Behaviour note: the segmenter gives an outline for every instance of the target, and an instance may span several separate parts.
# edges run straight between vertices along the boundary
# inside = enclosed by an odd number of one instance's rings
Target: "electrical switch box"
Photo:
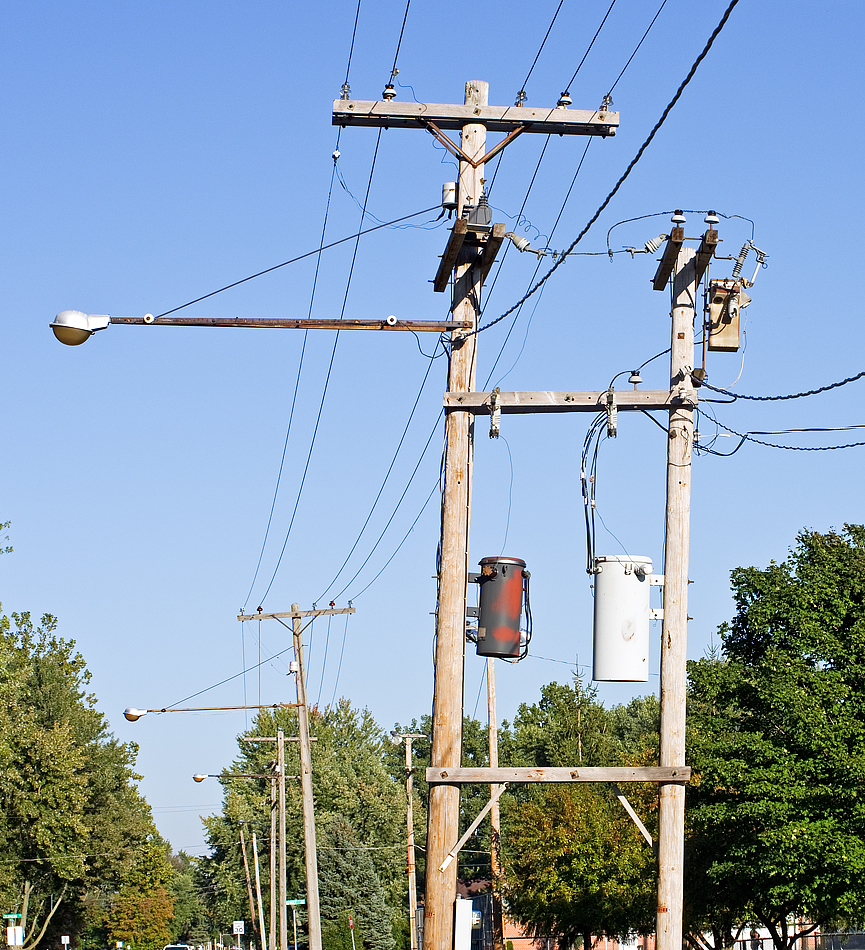
[[[752,300],[745,292],[741,281],[733,279],[711,281],[709,288],[709,306],[708,347],[709,351],[736,352],[739,348],[740,313]]]

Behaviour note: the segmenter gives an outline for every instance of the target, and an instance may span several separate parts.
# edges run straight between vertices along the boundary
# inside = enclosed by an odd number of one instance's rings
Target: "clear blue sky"
[[[3,520],[11,519],[15,553],[0,562],[3,608],[55,613],[94,671],[92,687],[118,736],[140,742],[139,767],[160,828],[176,848],[201,851],[200,811],[219,806],[218,784],[192,785],[192,772],[217,772],[232,759],[245,714],[148,717],[134,726],[122,720],[123,707],[171,705],[288,646],[287,631],[273,623],[241,632],[237,611],[355,598],[351,622],[315,623],[308,686],[313,700],[345,695],[388,728],[430,710],[440,427],[379,546],[353,581],[395,508],[434,426],[445,385],[445,360],[429,364],[411,335],[341,333],[303,493],[279,569],[275,572],[304,469],[335,339],[329,331],[308,335],[285,466],[258,578],[252,586],[277,479],[304,339],[298,331],[111,327],[77,350],[58,345],[47,326],[62,308],[120,315],[157,313],[318,246],[328,206],[327,240],[356,232],[378,133],[348,128],[339,137],[341,183],[333,178],[331,108],[346,75],[356,4],[8,2],[0,14],[3,136]],[[794,393],[851,375],[863,369],[859,242],[863,137],[862,6],[847,0],[824,6],[741,0],[704,64],[634,172],[578,249],[603,252],[608,228],[625,219],[686,207],[689,235],[700,234],[706,208],[754,219],[754,241],[771,255],[753,290],[744,355],[711,354],[710,381],[749,394]],[[534,655],[518,666],[499,664],[499,707],[503,718],[591,661],[591,605],[579,485],[579,456],[588,416],[505,417],[498,443],[478,423],[471,561],[501,552],[525,558],[533,574]],[[863,450],[795,453],[746,444],[733,458],[697,457],[694,466],[689,654],[699,657],[731,610],[728,579],[732,567],[783,558],[797,531],[865,521],[860,491]],[[479,383],[515,390],[600,388],[669,345],[668,296],[651,290],[654,258],[622,254],[569,259],[521,312],[480,336]],[[506,150],[491,192],[494,218],[557,250],[569,245],[631,160],[721,17],[726,0],[670,0],[612,95],[622,126],[614,139],[593,142],[565,204],[586,140],[564,137],[546,138],[527,134]],[[461,103],[466,79],[486,79],[494,104],[510,104],[527,76],[558,4],[413,2],[398,59],[399,98]],[[624,547],[662,564],[665,438],[644,415],[621,417],[619,437],[600,446],[597,511]],[[382,230],[360,242],[343,315],[350,318],[446,318],[448,301],[429,287],[447,235],[443,227]],[[455,168],[425,132],[382,133],[367,208],[383,221],[434,206]],[[576,108],[597,108],[641,38],[661,0],[618,0],[570,89]],[[529,105],[553,105],[580,62],[610,3],[565,1],[526,87]],[[862,382],[824,396],[786,403],[713,406],[719,420],[738,431],[862,424]],[[183,311],[198,315],[307,316],[316,262],[308,259]],[[405,11],[404,0],[361,4],[349,78],[354,98],[377,99],[389,76]],[[293,686],[282,660],[197,697],[201,706],[291,700]],[[353,254],[351,243],[322,255],[312,314],[340,317]],[[484,315],[495,318],[526,292],[536,259],[510,251],[488,284]],[[610,237],[613,249],[640,244],[670,227],[666,215],[620,225]],[[371,509],[420,390],[417,408],[378,505],[337,584],[329,588]],[[751,225],[734,217],[721,221],[722,253],[737,253]],[[474,713],[483,664],[469,654],[465,687],[467,712]],[[856,432],[788,437],[793,445],[829,445],[861,439]],[[606,684],[599,691],[604,702],[624,702],[640,689]],[[389,567],[362,593],[406,535],[431,491],[434,496]],[[646,387],[664,386],[663,358],[644,370]],[[599,553],[619,553],[619,542],[600,528]],[[657,627],[648,685],[657,690]]]

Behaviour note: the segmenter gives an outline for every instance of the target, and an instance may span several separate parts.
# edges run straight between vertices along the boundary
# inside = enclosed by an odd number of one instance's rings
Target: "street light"
[[[227,711],[258,709],[277,709],[290,708],[294,704],[278,703],[264,704],[233,706],[207,707],[167,707],[155,709],[142,709],[134,707],[127,707],[123,714],[128,721],[135,722],[149,713],[157,714],[179,712],[194,712]]]
[[[77,310],[66,310],[57,314],[54,320],[50,325],[57,339],[62,343],[72,346],[80,345],[88,340],[93,333],[106,328],[110,325],[111,319],[110,315],[89,315]]]

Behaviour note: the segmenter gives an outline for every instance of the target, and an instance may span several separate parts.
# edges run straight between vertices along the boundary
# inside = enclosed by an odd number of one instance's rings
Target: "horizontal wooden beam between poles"
[[[613,782],[617,783],[636,782],[687,783],[691,776],[691,768],[686,766],[671,767],[613,767],[487,768],[452,768],[430,767],[426,769],[426,781],[431,784],[481,784],[524,783]]]
[[[387,319],[369,320],[345,319],[285,318],[167,317],[156,317],[148,320],[143,317],[119,317],[111,316],[110,323],[118,325],[233,327],[351,330],[376,330],[391,331],[440,332],[472,328],[470,323],[451,321],[396,320],[390,323]]]
[[[608,391],[543,391],[539,392],[502,392],[497,394],[497,406],[503,414],[546,413],[604,411],[607,407]],[[676,391],[623,390],[614,392],[616,408],[620,410],[670,410],[684,403]],[[490,414],[493,393],[483,392],[445,392],[443,406],[448,411],[466,411],[475,414]],[[697,395],[695,390],[687,389],[688,404],[696,404]]]
[[[489,132],[512,132],[521,128],[525,131],[547,134],[559,134],[612,136],[619,125],[619,113],[605,110],[583,110],[559,108],[533,108],[510,106],[483,106],[406,102],[391,100],[365,101],[339,99],[333,102],[332,124],[342,126],[410,128],[426,127],[430,122],[439,129],[460,130],[468,123],[483,124]]]

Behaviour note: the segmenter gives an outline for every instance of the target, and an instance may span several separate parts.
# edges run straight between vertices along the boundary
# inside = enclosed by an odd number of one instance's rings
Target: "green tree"
[[[396,781],[385,767],[385,752],[392,746],[367,711],[356,710],[344,699],[335,706],[311,711],[314,804],[318,840],[325,841],[335,820],[346,820],[367,851],[385,896],[394,929],[399,930],[405,898],[405,796],[403,780]],[[219,928],[248,915],[244,873],[240,851],[238,823],[241,819],[258,833],[265,914],[269,915],[269,851],[270,779],[223,779],[224,801],[222,814],[204,820],[212,855],[198,862],[198,884],[207,894],[208,911]],[[288,896],[305,894],[305,877],[301,790],[298,782],[288,782],[286,792]],[[272,769],[275,750],[273,743],[239,741],[240,752],[229,771],[265,774]],[[263,710],[247,735],[260,737],[275,736],[277,728],[282,727],[287,737],[298,735],[295,709]],[[286,742],[286,773],[300,774],[298,743]]]
[[[512,915],[538,937],[553,937],[563,948],[580,941],[589,948],[593,935],[621,936],[654,928],[655,864],[653,853],[607,785],[581,784],[575,785],[524,785],[510,797],[504,810],[503,842],[506,859],[507,897]],[[556,766],[648,765],[657,763],[658,707],[654,697],[637,699],[627,706],[606,710],[597,700],[595,690],[576,678],[572,687],[555,683],[543,687],[539,703],[521,706],[513,723],[513,753],[523,765]],[[656,823],[656,789],[648,786],[629,786],[627,794],[651,829]]]
[[[737,611],[731,625],[720,628],[722,652],[690,665],[690,761],[696,773],[689,795],[688,910],[694,925],[716,928],[717,947],[731,944],[734,926],[754,919],[769,929],[777,950],[790,950],[802,932],[787,921],[801,917],[816,926],[861,924],[865,911],[865,599],[865,526],[847,525],[842,532],[801,532],[787,560],[764,569],[738,568],[731,577]]]
[[[134,773],[135,745],[118,743],[108,732],[104,717],[95,709],[95,697],[85,691],[90,676],[83,659],[72,643],[56,636],[56,619],[46,614],[36,626],[27,612],[0,616],[0,851],[4,860],[4,874],[0,880],[0,896],[6,907],[22,913],[26,950],[31,950],[43,941],[59,939],[58,931],[75,934],[94,922],[87,917],[90,908],[100,907],[137,870],[165,857],[146,802],[139,794]]]
[[[353,950],[348,917],[353,916],[355,944],[368,950],[394,950],[395,943],[392,931],[392,915],[369,852],[361,843],[348,822],[335,814],[331,819],[326,839],[319,849],[319,881],[322,925],[322,941],[324,950]]]

